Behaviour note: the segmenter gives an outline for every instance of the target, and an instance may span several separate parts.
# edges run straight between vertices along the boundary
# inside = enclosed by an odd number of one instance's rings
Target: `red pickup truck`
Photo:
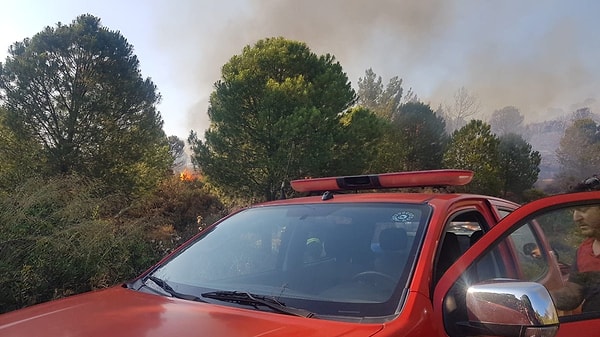
[[[468,184],[473,172],[461,170],[424,171],[296,180],[291,187],[312,196],[263,203],[235,212],[209,227],[137,278],[120,286],[70,297],[0,315],[0,336],[108,336],[112,337],[127,336],[383,336],[566,336],[600,334],[600,312],[558,311],[548,291],[562,287],[569,269],[559,265],[572,263],[578,238],[571,221],[574,207],[600,207],[600,192],[586,192],[551,196],[522,206],[494,197],[438,191]]]

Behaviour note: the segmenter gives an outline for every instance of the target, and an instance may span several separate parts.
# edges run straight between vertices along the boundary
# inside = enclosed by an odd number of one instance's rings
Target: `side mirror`
[[[545,287],[537,283],[516,281],[503,279],[497,279],[470,286],[467,291],[466,296],[467,313],[469,321],[465,323],[458,323],[468,331],[476,335],[523,337],[528,336],[535,336],[550,337],[555,336],[559,326],[558,316],[552,300],[549,293]]]

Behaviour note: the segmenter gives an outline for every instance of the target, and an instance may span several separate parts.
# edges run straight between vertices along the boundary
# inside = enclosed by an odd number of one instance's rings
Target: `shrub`
[[[198,215],[208,219],[219,217],[223,211],[222,203],[202,190],[202,186],[174,179],[163,183],[152,193],[142,199],[130,200],[120,195],[105,195],[100,182],[76,176],[62,176],[53,178],[33,178],[9,193],[0,196],[0,285],[0,313],[45,301],[112,285],[128,280],[138,275],[179,244],[181,240],[198,232]]]

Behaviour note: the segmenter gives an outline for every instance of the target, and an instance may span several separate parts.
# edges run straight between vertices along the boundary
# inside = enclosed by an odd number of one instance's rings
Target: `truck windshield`
[[[265,206],[247,209],[231,216],[210,229],[179,253],[152,272],[151,276],[165,281],[178,293],[201,297],[203,293],[224,291],[249,293],[272,298],[291,307],[304,309],[317,315],[353,319],[387,316],[395,314],[403,297],[431,209],[426,205],[387,203],[327,203],[312,204]]]

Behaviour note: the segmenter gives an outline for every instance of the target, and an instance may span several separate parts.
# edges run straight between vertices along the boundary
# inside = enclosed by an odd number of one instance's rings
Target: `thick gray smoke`
[[[267,37],[280,36],[305,42],[317,54],[331,53],[338,59],[354,85],[368,67],[386,80],[396,75],[404,80],[405,89],[412,87],[420,99],[431,104],[434,109],[440,104],[450,104],[456,91],[463,86],[481,101],[480,118],[487,118],[495,110],[508,105],[516,106],[526,117],[526,122],[548,119],[585,105],[600,113],[597,91],[600,86],[600,64],[597,60],[600,52],[600,38],[596,36],[599,24],[594,16],[599,12],[600,3],[579,1],[567,2],[555,1],[535,2],[511,1],[491,2],[471,0],[452,1],[436,0],[382,0],[374,1],[352,0],[305,0],[301,1],[263,0],[203,1],[188,0],[169,3],[160,14],[158,21],[160,44],[177,59],[172,76],[189,88],[184,94],[194,96],[197,102],[188,112],[190,128],[202,134],[208,125],[206,110],[213,83],[219,79],[221,66],[245,46]]]

